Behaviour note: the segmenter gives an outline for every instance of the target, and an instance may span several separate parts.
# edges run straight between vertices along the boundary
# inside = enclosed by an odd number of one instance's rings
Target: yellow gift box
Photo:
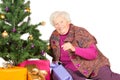
[[[15,67],[11,68],[0,68],[0,80],[27,80],[27,68],[19,67]]]

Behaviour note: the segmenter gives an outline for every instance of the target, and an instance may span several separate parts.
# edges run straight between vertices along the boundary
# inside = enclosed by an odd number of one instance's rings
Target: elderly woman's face
[[[59,33],[62,35],[66,34],[67,33],[69,29],[69,26],[70,22],[69,24],[68,20],[61,16],[56,17],[53,21],[54,23],[54,26],[58,32]]]

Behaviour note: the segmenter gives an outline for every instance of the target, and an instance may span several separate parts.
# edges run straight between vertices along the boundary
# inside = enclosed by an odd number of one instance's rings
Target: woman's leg
[[[92,79],[95,80],[120,80],[120,74],[119,74],[112,72],[109,66],[105,66],[101,68],[100,69],[97,76],[94,78]]]
[[[78,71],[73,71],[69,69],[66,70],[70,73],[71,77],[72,75],[73,80],[86,80],[86,78]]]

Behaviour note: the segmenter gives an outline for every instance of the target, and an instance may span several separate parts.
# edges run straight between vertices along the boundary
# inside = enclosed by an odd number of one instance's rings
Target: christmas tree
[[[41,22],[37,24],[31,24],[30,21],[31,20],[30,17],[31,12],[30,5],[30,1],[20,0],[2,0],[0,4],[0,57],[2,57],[6,60],[12,60],[15,64],[16,65],[23,61],[27,59],[32,58],[46,59],[46,58],[43,54],[48,51],[48,47],[47,42],[41,39],[40,38],[41,34],[39,30],[35,28],[39,27],[37,26],[41,26],[45,23],[43,22]],[[22,39],[21,36],[22,36],[27,33],[29,34],[29,35],[26,40]]]

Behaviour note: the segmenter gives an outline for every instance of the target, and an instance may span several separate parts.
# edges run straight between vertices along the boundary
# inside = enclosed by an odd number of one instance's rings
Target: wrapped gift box
[[[53,73],[53,80],[73,80],[72,77],[65,68],[61,65],[51,65]]]
[[[11,68],[0,68],[0,80],[27,80],[27,68],[18,67],[15,67]]]
[[[41,71],[46,71],[47,73],[46,77],[45,75],[45,80],[50,80],[50,64],[49,60],[27,60],[23,62],[18,65],[22,67],[27,67],[28,70],[31,70],[33,68],[37,68]],[[30,76],[30,75],[29,74],[29,76]]]

